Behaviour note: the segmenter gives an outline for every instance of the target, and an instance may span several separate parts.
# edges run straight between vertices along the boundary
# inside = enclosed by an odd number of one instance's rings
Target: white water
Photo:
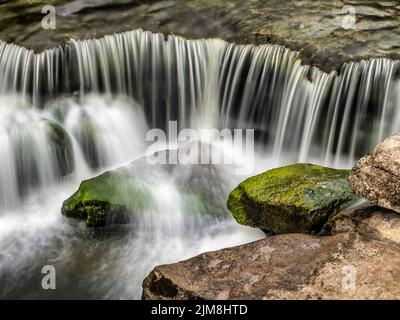
[[[234,175],[232,168],[220,167],[211,175],[199,180],[203,185],[209,181],[213,200],[219,204],[216,210],[225,213],[211,218],[200,215],[206,203],[190,202],[180,188],[192,174],[204,174],[197,168],[177,167],[172,174],[162,169],[138,167],[143,179],[156,203],[145,209],[137,223],[98,231],[86,228],[83,222],[72,221],[61,216],[60,209],[63,201],[76,191],[81,181],[142,156],[147,148],[144,138],[147,129],[155,127],[166,128],[168,121],[177,120],[180,128],[255,128],[259,142],[256,160],[255,173],[288,162],[307,161],[339,166],[351,166],[356,158],[365,153],[378,141],[400,129],[398,62],[382,59],[345,64],[339,73],[326,74],[314,67],[301,65],[296,53],[279,46],[235,46],[220,40],[200,40],[190,41],[171,36],[166,40],[163,36],[138,30],[97,40],[73,41],[65,48],[55,48],[36,55],[26,49],[0,42],[0,297],[71,298],[140,298],[142,280],[155,265],[181,260],[206,251],[243,243],[264,237],[260,231],[239,226],[226,211],[225,204],[228,193],[243,177]],[[50,292],[41,289],[41,267],[47,264],[55,265],[57,272],[57,290]],[[56,149],[50,142],[60,138],[49,133],[48,121],[65,129],[64,149]]]
[[[203,252],[236,245],[264,237],[262,232],[237,225],[231,217],[204,219],[200,216],[187,220],[187,199],[179,191],[181,176],[188,173],[186,168],[179,169],[172,175],[168,175],[160,168],[142,167],[143,181],[157,203],[141,213],[143,217],[136,225],[121,226],[98,232],[86,228],[83,222],[71,221],[60,215],[61,203],[75,192],[81,181],[96,175],[104,170],[143,156],[145,151],[144,136],[147,130],[142,112],[135,107],[135,103],[125,98],[117,99],[99,95],[87,97],[78,102],[70,98],[58,100],[42,110],[34,109],[35,120],[44,118],[59,121],[70,134],[73,142],[76,168],[74,173],[58,181],[55,176],[49,183],[39,184],[27,196],[15,198],[15,205],[1,210],[0,219],[0,298],[100,298],[139,299],[141,294],[141,282],[155,265],[175,262]],[[84,119],[93,125],[94,131],[100,135],[94,139],[98,147],[96,155],[100,160],[100,169],[90,169],[81,148],[84,144],[78,142],[81,135],[80,124]],[[48,264],[55,266],[57,273],[57,290],[51,292],[41,289],[41,267]],[[49,172],[54,162],[47,163],[46,156],[41,154],[40,147],[46,148],[46,135],[34,145],[40,148],[33,153],[43,165],[43,172]],[[236,182],[230,184],[229,189],[213,188],[222,194],[213,195],[226,200],[228,190],[234,187]],[[24,119],[33,112],[31,107],[21,111]],[[11,188],[2,189],[13,195]],[[189,210],[196,212],[196,206]],[[60,117],[60,108],[63,113]],[[2,179],[3,186],[6,181]]]

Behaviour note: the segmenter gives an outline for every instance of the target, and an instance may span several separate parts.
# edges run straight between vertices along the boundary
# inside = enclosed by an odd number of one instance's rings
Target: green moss
[[[62,213],[69,217],[81,219],[86,219],[88,226],[100,226],[104,225],[109,221],[117,223],[125,223],[131,219],[133,215],[142,213],[153,204],[153,200],[146,184],[139,179],[135,178],[133,171],[122,168],[113,171],[109,171],[95,178],[87,180],[82,182],[77,192],[64,202],[62,208]]]
[[[219,174],[215,167],[211,165],[179,165],[157,166],[149,165],[146,157],[138,159],[123,167],[106,172],[92,179],[82,181],[77,191],[63,203],[62,212],[65,216],[78,219],[85,220],[89,226],[102,226],[112,223],[123,223],[134,222],[136,217],[141,214],[157,213],[163,210],[164,202],[168,207],[168,203],[174,201],[178,207],[176,210],[182,210],[186,219],[203,219],[208,217],[211,219],[230,215],[225,205],[226,191],[226,182]],[[168,187],[170,182],[173,189],[172,193],[164,192],[164,186]],[[164,199],[172,195],[173,199]],[[159,190],[160,182],[163,182]]]
[[[228,208],[232,213],[238,223],[255,227],[277,234],[292,232],[318,232],[328,220],[339,212],[347,205],[357,199],[347,182],[348,170],[338,170],[310,164],[295,164],[288,166],[274,169],[250,178],[241,183],[230,195],[228,201]]]
[[[231,192],[228,201],[227,205],[229,210],[230,209],[234,213],[235,218],[239,224],[248,225],[252,223],[247,220],[246,209],[246,208],[242,201],[243,198],[244,200],[244,193],[242,189],[241,188],[237,188]]]

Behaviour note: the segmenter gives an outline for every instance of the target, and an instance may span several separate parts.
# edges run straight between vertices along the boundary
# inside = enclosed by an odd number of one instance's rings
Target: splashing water
[[[255,128],[258,143],[255,172],[293,161],[309,161],[335,166],[349,166],[376,143],[400,128],[399,87],[399,62],[386,59],[374,59],[346,64],[337,72],[325,73],[314,67],[302,65],[297,53],[276,45],[251,46],[229,44],[221,40],[189,40],[136,30],[95,40],[72,41],[65,48],[59,47],[36,54],[24,48],[0,42],[0,298],[140,298],[142,280],[155,265],[178,261],[206,251],[239,244],[262,238],[261,231],[239,226],[225,209],[225,202],[229,192],[243,177],[235,176],[230,167],[218,166],[206,174],[198,167],[176,166],[172,173],[160,168],[138,167],[151,198],[157,201],[145,208],[136,224],[109,227],[99,231],[85,228],[84,223],[64,218],[60,213],[61,203],[78,189],[80,181],[144,156],[147,147],[145,136],[148,129],[158,127],[166,129],[169,121],[178,121],[179,128]],[[47,264],[55,265],[57,272],[57,290],[50,292],[41,289],[41,267]],[[195,185],[206,185],[212,196],[209,201],[186,195],[181,187],[195,176]],[[210,217],[199,214],[209,209],[210,202],[217,203],[215,210],[223,213]],[[241,157],[240,151],[234,151],[235,156]]]
[[[74,171],[63,177],[53,174],[53,183],[39,184],[31,181],[35,188],[23,196],[16,198],[13,206],[5,205],[0,214],[0,296],[4,298],[107,298],[139,299],[141,294],[141,283],[146,275],[157,264],[170,263],[202,252],[255,240],[263,237],[262,232],[239,226],[228,215],[210,220],[201,216],[187,219],[188,210],[193,213],[204,211],[204,207],[197,209],[199,204],[181,193],[180,187],[183,174],[190,175],[193,170],[185,168],[176,169],[174,175],[167,175],[164,169],[145,166],[139,169],[148,188],[150,198],[156,199],[156,203],[141,213],[142,218],[136,224],[107,228],[99,233],[85,227],[83,223],[69,220],[60,215],[61,203],[76,190],[81,180],[94,176],[103,171],[144,156],[146,148],[144,136],[147,131],[143,114],[134,102],[122,97],[118,99],[97,95],[85,97],[79,101],[73,98],[60,99],[41,109],[29,107],[22,110],[21,118],[35,125],[43,119],[62,126],[70,140],[74,155]],[[57,273],[57,290],[52,292],[41,289],[41,268],[48,264],[55,266]],[[50,156],[48,162],[44,162],[49,153],[42,154],[40,148],[34,152],[45,173],[49,173],[54,160]],[[222,207],[230,188],[235,187],[233,182],[228,188],[215,189],[214,197],[219,198]],[[40,143],[44,149],[48,144],[44,133],[33,147]],[[15,145],[19,140],[14,139],[10,145]],[[24,152],[33,152],[28,148],[23,148]],[[214,179],[216,185],[223,183]],[[9,162],[13,165],[12,156]],[[15,104],[11,109],[15,111]]]

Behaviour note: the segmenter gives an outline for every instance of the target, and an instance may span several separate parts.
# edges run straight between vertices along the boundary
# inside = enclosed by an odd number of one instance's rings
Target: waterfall
[[[291,155],[291,161],[314,161],[328,165],[341,166],[351,166],[355,160],[364,154],[385,137],[400,130],[398,99],[395,95],[398,82],[399,62],[386,59],[373,59],[366,61],[346,63],[339,72],[325,73],[315,67],[303,65],[295,53],[281,47],[268,45],[258,46],[240,46],[230,45],[224,57],[220,79],[221,96],[222,103],[221,110],[224,117],[224,126],[232,126],[232,118],[235,127],[246,127],[255,128],[260,131],[259,137],[270,149],[276,159]]]
[[[129,132],[143,132],[146,126],[168,128],[168,121],[178,121],[179,128],[255,128],[256,138],[277,161],[311,161],[334,166],[351,166],[356,159],[367,152],[379,141],[400,129],[400,114],[398,106],[399,62],[383,58],[347,63],[337,72],[326,73],[313,66],[302,65],[298,53],[277,45],[234,45],[217,39],[191,40],[136,30],[92,40],[71,41],[68,45],[47,50],[38,54],[24,48],[0,42],[0,98],[18,96],[18,103],[7,103],[7,115],[3,114],[0,124],[2,150],[1,187],[0,203],[13,200],[8,194],[39,182],[45,184],[66,175],[59,167],[65,166],[64,162],[73,162],[68,154],[61,155],[59,150],[49,152],[40,149],[49,137],[48,131],[30,135],[20,129],[19,120],[12,120],[19,114],[32,119],[30,112],[44,120],[52,120],[66,131],[66,138],[71,145],[78,145],[84,157],[87,164],[94,169],[129,160],[137,153],[138,145],[129,146]],[[126,97],[128,107],[116,107],[112,111],[102,102],[93,100],[93,95],[102,95],[113,101],[117,97]],[[46,168],[55,168],[48,178],[40,171],[41,164]],[[137,131],[131,124],[133,118],[144,125]],[[49,163],[38,161],[44,155]],[[19,111],[11,118],[12,109]],[[64,96],[71,97],[68,103]]]
[[[0,95],[18,93],[39,109],[59,96],[76,93],[80,98],[90,94],[125,95],[131,97],[140,105],[150,126],[166,128],[168,121],[177,120],[180,127],[202,127],[255,128],[258,133],[257,137],[268,147],[277,159],[289,152],[295,161],[306,161],[312,159],[325,164],[338,165],[343,157],[347,166],[378,142],[388,135],[399,130],[400,126],[395,90],[398,79],[399,62],[386,59],[373,59],[366,61],[345,63],[339,72],[326,73],[313,66],[302,65],[297,53],[277,45],[239,45],[229,44],[221,40],[191,40],[136,30],[94,40],[72,41],[65,48],[59,47],[38,54],[11,44],[0,42]]]
[[[67,134],[58,123],[40,116],[33,107],[25,107],[24,102],[14,97],[0,97],[0,167],[0,209],[4,207],[12,207],[19,204],[19,199],[26,194],[35,189],[48,186],[62,177],[69,175],[74,171],[75,159],[73,152],[73,145]]]
[[[45,117],[52,119],[62,124],[64,128],[74,139],[80,147],[85,161],[89,167],[93,169],[104,168],[123,163],[128,162],[144,153],[145,149],[145,134],[148,130],[143,112],[140,108],[134,101],[121,97],[113,99],[99,95],[90,94],[79,100],[67,98],[54,101],[47,106],[44,111]]]
[[[76,191],[81,181],[142,156],[147,148],[144,137],[150,128],[168,128],[169,121],[177,121],[179,128],[255,129],[256,147],[260,150],[262,170],[287,162],[306,161],[349,167],[379,141],[400,129],[400,83],[399,62],[381,58],[344,64],[340,70],[326,73],[313,66],[303,65],[297,53],[278,45],[234,45],[218,39],[191,40],[136,30],[92,40],[71,41],[66,45],[36,53],[30,50],[0,41],[0,297],[48,297],[49,291],[38,289],[37,279],[43,264],[54,264],[57,268],[57,297],[76,298],[140,298],[141,281],[155,265],[174,262],[203,252],[241,244],[265,237],[261,231],[240,226],[227,214],[225,202],[228,193],[243,177],[233,175],[229,166],[195,166],[151,167],[146,163],[135,167],[154,201],[150,207],[144,198],[145,208],[135,224],[121,227],[115,235],[106,228],[101,230],[104,241],[94,241],[92,231],[60,215],[60,204]],[[236,157],[242,156],[235,150],[228,151]]]

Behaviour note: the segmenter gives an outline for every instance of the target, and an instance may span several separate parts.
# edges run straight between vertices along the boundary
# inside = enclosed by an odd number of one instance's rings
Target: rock
[[[97,38],[106,35],[140,28],[150,31],[183,36],[189,38],[218,38],[237,43],[268,43],[281,44],[299,52],[304,63],[317,66],[326,71],[339,70],[344,62],[385,56],[399,59],[400,49],[397,42],[400,29],[400,22],[398,18],[400,7],[393,1],[385,4],[351,1],[350,5],[355,11],[354,25],[350,24],[347,29],[342,25],[347,15],[343,1],[324,0],[320,1],[307,0],[299,1],[254,0],[250,3],[240,0],[236,0],[138,1],[117,0],[113,1],[57,1],[56,9],[57,26],[56,30],[47,30],[41,27],[43,1],[7,1],[0,6],[0,39],[33,49],[38,52],[67,43],[70,38],[77,39]]]
[[[241,183],[230,193],[227,205],[238,223],[261,229],[268,233],[281,234],[294,232],[307,233],[316,233],[322,230],[324,224],[347,206],[357,199],[347,182],[348,170],[339,170],[308,164],[295,164],[284,167],[270,170],[248,179]]]
[[[229,189],[228,183],[219,172],[217,166],[211,165],[173,165],[149,164],[145,157],[134,161],[126,166],[106,172],[94,178],[82,182],[77,192],[64,202],[61,210],[63,215],[72,218],[82,219],[86,221],[87,225],[97,227],[113,224],[122,224],[134,222],[136,217],[143,214],[160,213],[165,209],[162,198],[166,196],[161,184],[165,183],[167,189],[171,189],[179,199],[177,205],[184,214],[186,219],[200,219],[199,223],[206,223],[205,215],[211,219],[230,215],[224,204]],[[157,154],[164,153],[168,156],[169,151],[161,151]]]
[[[10,126],[8,133],[12,142],[12,148],[16,178],[18,186],[18,193],[22,197],[28,194],[33,189],[42,186],[45,180],[43,179],[57,179],[71,174],[74,170],[74,155],[72,143],[69,135],[57,122],[40,117],[37,118],[29,116],[21,122],[17,122]],[[40,152],[45,153],[45,161],[40,153]],[[39,142],[43,144],[41,150],[38,146]]]
[[[395,245],[400,245],[400,221],[399,216],[396,212],[376,206],[368,205],[364,207],[357,207],[345,211],[340,214],[337,219],[333,222],[331,230],[328,233],[332,235],[347,232],[356,232],[362,236]]]
[[[351,211],[345,219],[354,221],[352,231],[323,237],[301,234],[290,234],[274,236],[248,244],[212,252],[204,253],[194,258],[173,264],[156,267],[143,282],[143,299],[241,299],[245,300],[272,299],[398,299],[400,295],[399,283],[400,279],[400,245],[400,216],[372,207]]]
[[[88,165],[93,169],[99,169],[101,166],[100,160],[98,155],[99,153],[98,140],[96,136],[96,130],[93,124],[87,116],[83,115],[79,120],[79,125],[74,133],[73,133],[82,148],[83,154]]]
[[[48,141],[50,149],[54,156],[56,160],[57,164],[57,172],[59,176],[64,176],[68,175],[72,173],[75,167],[74,160],[73,148],[72,144],[71,139],[68,134],[60,125],[53,121],[49,120],[42,120],[46,122],[47,129],[48,135]]]
[[[93,119],[86,109],[86,104],[96,103],[90,98],[81,101],[75,96],[57,99],[56,103],[48,103],[47,108],[52,117],[56,119],[59,123],[63,123],[67,125],[67,130],[76,140],[79,144],[86,162],[90,168],[96,170],[107,165],[107,164],[101,162],[101,158],[99,155],[101,141],[99,141],[98,133],[101,129],[93,122]],[[73,115],[74,119],[71,119],[71,115]],[[108,100],[106,103],[110,103]]]
[[[87,225],[92,226],[102,226],[112,223],[128,223],[130,219],[130,213],[140,213],[144,211],[146,207],[151,205],[153,200],[149,188],[133,171],[125,168],[115,170],[106,172],[95,178],[83,181],[80,185],[78,191],[63,203],[62,208],[62,214],[68,217],[82,219],[86,220]]]
[[[377,145],[373,151],[358,161],[352,170],[349,178],[349,182],[352,188],[358,195],[367,199],[372,203],[376,204],[382,207],[390,209],[400,213],[400,133],[388,138],[381,143]]]

